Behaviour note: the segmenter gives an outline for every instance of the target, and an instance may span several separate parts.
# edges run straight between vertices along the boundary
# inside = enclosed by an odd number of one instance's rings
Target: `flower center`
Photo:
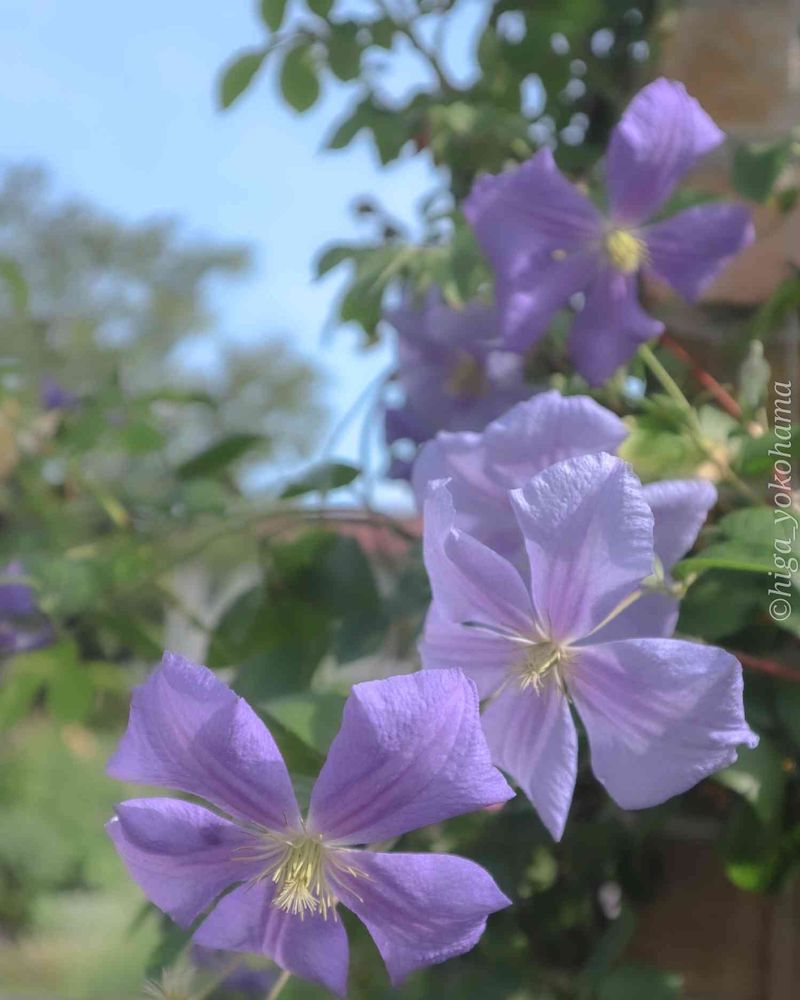
[[[555,677],[561,687],[565,686],[560,668],[570,657],[570,651],[565,647],[549,642],[541,642],[529,646],[524,656],[516,666],[516,673],[518,677],[520,686],[524,690],[531,688],[537,693],[541,690],[546,678],[551,674]]]
[[[445,392],[454,397],[478,397],[485,391],[485,376],[482,367],[473,356],[465,352],[459,352],[458,358],[445,384]]]
[[[289,831],[279,834],[267,830],[263,836],[263,849],[243,860],[265,862],[265,868],[252,880],[256,882],[270,880],[276,887],[272,902],[278,908],[304,919],[305,915],[318,913],[326,920],[330,914],[336,920],[336,905],[335,882],[342,876],[365,877],[364,873],[349,860],[354,851],[328,848],[320,835],[312,835],[305,832],[294,833]]]
[[[605,238],[604,245],[608,257],[614,267],[625,274],[630,274],[638,270],[647,256],[647,250],[645,242],[631,231],[621,228],[609,230]]]

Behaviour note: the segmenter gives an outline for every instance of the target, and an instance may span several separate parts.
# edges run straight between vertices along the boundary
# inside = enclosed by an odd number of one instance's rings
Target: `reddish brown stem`
[[[664,333],[660,339],[660,343],[676,358],[688,366],[693,376],[699,384],[711,394],[723,410],[737,420],[742,418],[742,410],[739,404],[727,390],[709,373],[698,364],[685,348],[668,333]]]
[[[765,674],[796,683],[800,683],[800,670],[793,669],[775,661],[755,656],[736,650],[729,651],[742,663],[743,667]]]

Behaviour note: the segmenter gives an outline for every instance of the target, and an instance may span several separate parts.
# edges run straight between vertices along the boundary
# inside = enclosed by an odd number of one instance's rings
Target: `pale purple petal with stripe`
[[[323,834],[327,840],[345,844],[364,844],[379,841],[511,798],[514,794],[492,764],[480,725],[478,695],[474,684],[458,670],[433,670],[355,685],[346,703],[341,726],[312,792],[307,824],[309,829]]]
[[[659,78],[642,89],[632,100],[612,133],[607,158],[607,183],[612,216],[617,221],[636,224],[645,221],[659,209],[695,162],[723,142],[724,134],[680,82]]]
[[[548,637],[557,642],[581,639],[601,624],[653,569],[653,517],[644,499],[641,485],[626,463],[605,453],[569,459],[545,470],[520,489],[511,492],[512,503],[524,538],[530,566],[532,598]]]
[[[754,229],[748,209],[744,205],[732,203],[714,203],[698,205],[678,213],[663,221],[644,228],[642,234],[648,249],[647,268],[690,301],[694,301],[721,272],[730,260],[754,240]]]
[[[598,272],[587,293],[585,304],[574,320],[569,339],[569,351],[576,369],[592,385],[598,385],[610,378],[618,368],[634,355],[640,344],[663,333],[663,323],[651,317],[640,307],[636,275],[627,275],[612,268],[604,268]]]
[[[421,967],[439,963],[471,950],[482,936],[488,915],[512,904],[486,871],[475,863],[456,856],[437,854],[392,854],[365,852],[358,856],[358,864],[368,877],[352,881],[352,892],[344,887],[341,893],[342,902],[364,922],[385,962],[393,985],[399,985],[408,974]]]
[[[434,600],[427,615],[422,639],[419,645],[419,651],[423,667],[427,669],[445,669],[460,668],[475,684],[480,698],[484,698],[491,694],[503,681],[510,665],[519,657],[520,644],[503,635],[483,629],[465,626],[450,620],[438,611],[438,604]]]
[[[346,995],[349,949],[346,932],[340,919],[324,919],[317,914],[306,914],[303,919],[270,904],[275,886],[267,879],[254,885],[241,886],[224,897],[194,934],[194,941],[204,947],[266,955],[288,972],[321,985],[342,997]]]
[[[430,484],[424,510],[424,558],[433,593],[442,614],[457,622],[471,622],[530,636],[535,627],[535,616],[529,593],[518,571],[504,558],[455,526],[455,512],[446,481],[435,481]]]
[[[547,679],[539,692],[529,688],[523,690],[517,682],[511,682],[483,713],[483,725],[494,763],[513,777],[533,804],[542,821],[554,839],[559,840],[563,833],[574,790],[577,770],[577,736],[567,700],[553,679]]]
[[[756,746],[758,739],[745,722],[742,699],[742,670],[737,660],[722,649],[671,639],[631,639],[581,649],[571,665],[568,682],[570,692],[588,734],[593,772],[617,803],[628,810],[653,806],[690,788],[705,777],[735,762],[737,745]]]
[[[198,805],[169,798],[133,799],[117,805],[115,818],[106,825],[106,829],[130,875],[150,900],[182,926],[187,927],[226,889],[257,874],[258,865],[243,859],[253,853],[256,842],[253,835]]]
[[[210,671],[174,653],[165,653],[161,666],[133,694],[128,727],[106,770],[114,778],[184,791],[203,798],[235,816],[248,819],[272,829],[299,825],[300,816],[291,782],[282,757],[270,733],[252,709]]]

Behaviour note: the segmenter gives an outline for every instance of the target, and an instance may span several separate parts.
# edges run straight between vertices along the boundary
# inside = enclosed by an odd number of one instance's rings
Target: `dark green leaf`
[[[306,0],[307,6],[311,12],[323,18],[327,18],[333,8],[334,0]]]
[[[176,470],[179,478],[186,479],[212,476],[226,470],[234,462],[255,449],[266,444],[268,440],[263,435],[248,433],[235,433],[210,446],[180,465]]]
[[[255,51],[251,51],[238,55],[223,71],[219,85],[219,104],[222,109],[227,109],[240,97],[249,86],[263,63],[268,50],[263,49]]]
[[[301,477],[291,482],[280,494],[281,498],[290,498],[310,492],[316,492],[325,493],[350,484],[359,474],[360,470],[356,467],[345,463],[333,462],[327,462],[312,468]]]
[[[260,0],[260,11],[262,20],[267,27],[272,31],[278,31],[282,25],[285,16],[287,5],[287,0]]]
[[[732,181],[737,192],[746,198],[759,202],[767,201],[779,176],[788,162],[791,146],[791,139],[782,139],[775,142],[757,142],[745,144],[737,148],[734,154],[732,169]]]
[[[314,59],[310,45],[303,43],[288,51],[284,58],[280,73],[280,84],[283,97],[292,108],[302,113],[312,107],[319,97],[320,89]]]
[[[352,21],[339,24],[332,25],[327,41],[328,47],[328,61],[331,70],[337,78],[345,82],[355,79],[359,75],[361,52],[361,47],[357,39],[357,25]]]

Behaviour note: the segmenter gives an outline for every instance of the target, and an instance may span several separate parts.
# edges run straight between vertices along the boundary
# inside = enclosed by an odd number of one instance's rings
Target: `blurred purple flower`
[[[614,453],[627,435],[627,428],[616,415],[585,396],[564,397],[555,390],[518,404],[479,433],[441,433],[422,447],[413,467],[412,484],[421,511],[429,481],[447,478],[454,506],[456,526],[518,564],[524,563],[524,542],[513,510],[509,490],[523,486],[530,478],[558,461],[602,451]],[[655,519],[655,553],[659,561],[655,591],[642,597],[606,627],[602,637],[672,635],[678,618],[678,600],[669,595],[671,567],[691,548],[718,494],[712,484],[701,480],[675,480],[645,485],[642,490]]]
[[[577,765],[577,736],[569,705],[572,701],[587,730],[594,773],[620,807],[633,810],[658,804],[736,760],[736,745],[756,746],[757,740],[743,718],[741,666],[724,650],[674,639],[630,637],[604,641],[599,630],[633,598],[653,567],[653,518],[638,480],[621,460],[602,453],[570,459],[550,467],[510,494],[527,555],[524,578],[517,567],[455,526],[455,512],[446,481],[432,482],[425,508],[425,558],[434,596],[420,649],[425,668],[440,668],[458,664],[476,683],[481,697],[490,699],[482,720],[494,762],[513,776],[531,800],[549,831],[557,840],[562,835],[574,788]]]
[[[40,381],[40,404],[43,409],[48,410],[67,409],[74,408],[78,403],[78,397],[50,376],[45,374]]]
[[[549,149],[541,149],[529,162],[502,174],[479,178],[463,208],[495,272],[497,297],[507,346],[525,350],[543,335],[555,314],[575,293],[585,293],[585,304],[572,325],[570,352],[577,370],[593,385],[602,382],[634,354],[638,344],[662,333],[663,325],[639,307],[637,276],[644,271],[666,282],[687,299],[695,300],[731,257],[751,242],[753,234],[749,213],[743,205],[719,202],[696,205],[661,221],[651,221],[683,177],[698,159],[722,143],[724,135],[681,83],[660,78],[637,93],[612,133],[606,163],[609,215],[605,218],[585,195],[560,175]]]
[[[403,440],[417,445],[429,439],[439,430],[479,430],[518,400],[529,397],[534,389],[524,381],[522,358],[502,348],[498,341],[499,328],[496,309],[476,301],[459,310],[446,306],[437,290],[431,289],[420,305],[408,304],[389,312],[386,317],[398,333],[397,368],[396,381],[403,393],[402,406],[386,409],[385,420],[386,441],[390,445]],[[389,474],[396,478],[408,478],[410,461],[396,454]]]
[[[336,908],[341,902],[365,923],[396,984],[413,970],[471,950],[481,936],[488,914],[510,904],[484,869],[466,859],[442,854],[389,854],[357,848],[508,799],[514,794],[492,765],[481,729],[476,688],[459,670],[411,675],[355,685],[345,706],[341,726],[312,792],[307,819],[302,819],[284,761],[268,730],[249,706],[206,669],[167,652],[160,668],[134,694],[128,728],[107,770],[114,778],[176,789],[204,798],[226,814],[227,818],[193,803],[165,797],[121,802],[107,828],[129,872],[151,901],[183,926],[189,926],[231,885],[193,937],[203,947],[265,954],[284,969],[345,995],[348,963],[347,938]]]
[[[43,619],[36,601],[34,591],[28,584],[13,582],[13,577],[24,577],[25,572],[21,562],[13,561],[0,570],[0,577],[11,578],[11,582],[0,583],[0,656],[6,656],[38,649],[50,644],[54,639],[54,634],[51,624]]]

